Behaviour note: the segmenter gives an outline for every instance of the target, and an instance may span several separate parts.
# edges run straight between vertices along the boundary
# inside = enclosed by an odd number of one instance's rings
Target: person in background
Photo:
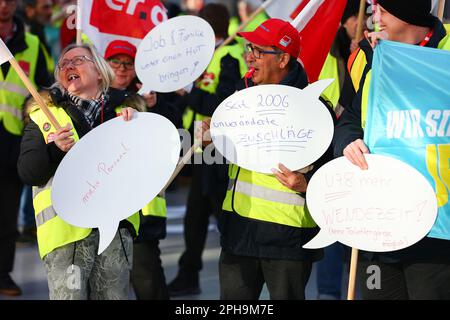
[[[336,157],[344,155],[350,161],[364,170],[368,168],[364,155],[370,152],[363,141],[365,120],[362,116],[367,109],[369,94],[363,96],[363,91],[368,92],[371,79],[371,74],[373,51],[380,39],[386,39],[402,43],[446,50],[450,50],[450,37],[439,20],[430,14],[431,6],[431,0],[379,0],[380,22],[380,32],[366,34],[368,38],[360,42],[360,54],[364,56],[365,64],[362,69],[363,73],[355,79],[360,79],[357,93],[353,102],[343,113],[336,127],[333,142],[334,153]],[[429,237],[427,236],[410,247],[400,250],[389,252],[361,252],[357,275],[363,299],[381,299],[398,300],[419,299],[424,300],[433,299],[450,299],[450,240]],[[369,275],[366,270],[370,266],[379,266],[381,277],[380,289],[370,290],[366,285]],[[446,84],[435,84],[447,89]],[[445,231],[449,230],[450,226],[443,226]]]
[[[161,2],[167,10],[167,14],[169,19],[180,15],[182,12],[180,7],[179,4],[166,0],[162,0]]]
[[[62,53],[55,71],[56,82],[49,91],[43,94],[48,107],[62,127],[56,130],[39,107],[32,102],[26,112],[28,117],[17,165],[20,177],[26,183],[33,186],[33,203],[35,211],[39,252],[47,274],[50,298],[54,300],[115,299],[128,299],[130,276],[133,258],[133,238],[137,235],[139,227],[139,214],[134,214],[120,222],[114,238],[107,248],[98,256],[97,252],[99,243],[99,229],[81,228],[68,224],[58,216],[53,207],[50,195],[52,188],[52,179],[59,164],[77,141],[94,128],[106,121],[113,119],[120,113],[126,122],[131,119],[135,107],[138,111],[141,107],[134,101],[110,88],[114,75],[108,64],[91,45],[69,45]],[[72,283],[75,276],[79,276],[76,285],[70,286],[66,284]]]
[[[12,279],[9,274],[13,268],[15,253],[15,242],[17,235],[17,221],[22,185],[17,172],[17,164],[23,127],[22,106],[29,93],[25,86],[13,68],[6,62],[0,66],[0,149],[2,153],[0,160],[0,180],[3,190],[0,194],[0,294],[12,296],[20,295],[22,291]],[[51,85],[51,78],[48,72],[45,56],[42,45],[37,37],[25,31],[24,23],[15,15],[17,7],[17,0],[0,0],[0,36],[30,80],[35,87],[46,87]]]
[[[263,4],[263,0],[238,0],[237,7],[238,17],[232,17],[230,20],[229,30],[228,31],[229,35],[233,35],[237,31],[241,23],[246,23],[252,14]],[[251,31],[255,30],[258,26],[269,18],[264,11],[259,14],[251,21],[248,24],[242,31]],[[236,37],[236,41],[245,48],[245,40],[240,37]]]
[[[24,14],[25,22],[27,27],[27,31],[37,36],[45,48],[47,55],[48,53],[47,62],[47,66],[52,73],[54,69],[54,64],[50,54],[51,52],[51,47],[49,46],[45,32],[45,27],[51,23],[51,20],[53,11],[53,2],[50,0],[24,0]]]
[[[183,12],[188,15],[197,15],[201,9],[205,6],[205,1],[203,0],[182,0],[181,3],[181,7]]]
[[[133,247],[133,267],[131,273],[131,280],[137,299],[142,300],[164,300],[169,299],[169,296],[164,273],[160,256],[159,241],[165,238],[166,234],[167,207],[164,194],[160,194],[140,211],[140,218],[141,222],[139,235],[135,240]],[[181,115],[175,107],[168,103],[162,98],[154,92],[148,93],[144,93],[142,99],[136,92],[140,85],[137,81],[134,63],[137,49],[134,45],[126,41],[118,40],[114,40],[107,47],[105,53],[105,58],[113,70],[115,75],[112,87],[119,90],[129,96],[142,101],[145,106],[144,111],[153,112],[164,116],[170,120],[176,127],[181,127]]]

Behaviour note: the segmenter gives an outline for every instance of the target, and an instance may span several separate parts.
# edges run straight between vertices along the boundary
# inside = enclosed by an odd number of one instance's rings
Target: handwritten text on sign
[[[213,55],[215,47],[215,38],[213,30],[209,24],[204,20],[198,17],[192,16],[180,16],[168,20],[151,30],[139,45],[135,62],[135,67],[137,75],[146,88],[159,92],[169,92],[177,90],[186,86],[194,81],[201,75],[208,65]]]
[[[318,170],[308,184],[307,195],[308,208],[313,218],[321,229],[320,233],[304,247],[309,248],[317,248],[326,246],[337,241],[358,249],[378,252],[395,251],[410,246],[424,237],[431,228],[436,218],[437,210],[437,203],[435,194],[431,186],[423,176],[412,167],[398,160],[384,156],[370,154],[365,156],[369,166],[369,170],[363,170],[352,164],[343,156],[328,163]]]
[[[333,123],[330,113],[318,99],[322,92],[333,80],[322,80],[311,85],[303,90],[283,85],[260,85],[237,92],[228,98],[216,109],[211,122],[211,134],[215,146],[229,161],[249,170],[265,173],[271,173],[271,168],[278,168],[278,163],[282,163],[292,170],[302,169],[317,160],[326,150],[330,144],[333,134]]]
[[[55,174],[52,187],[52,203],[59,217],[73,225],[86,228],[99,228],[100,234],[99,254],[107,247],[116,233],[119,222],[141,209],[147,204],[161,191],[173,172],[178,160],[180,148],[179,134],[170,121],[163,117],[152,113],[137,113],[132,120],[126,122],[120,117],[109,121],[94,129],[76,143],[60,164]]]

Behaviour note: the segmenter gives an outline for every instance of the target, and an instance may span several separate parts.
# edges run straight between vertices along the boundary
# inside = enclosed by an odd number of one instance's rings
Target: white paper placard
[[[304,246],[304,248],[319,248],[327,246],[337,241],[351,247],[374,252],[384,252],[402,249],[412,245],[424,237],[429,231],[434,223],[437,213],[437,202],[434,190],[425,178],[414,168],[396,159],[378,155],[370,154],[365,156],[368,163],[369,170],[362,170],[343,156],[326,164],[317,171],[309,182],[307,192],[307,202],[309,211],[321,230],[317,236]]]
[[[170,121],[159,115],[151,113],[140,113],[136,112],[131,121],[124,121],[121,116],[106,122],[90,132],[74,145],[60,164],[54,176],[52,188],[52,203],[59,217],[73,225],[86,228],[99,228],[100,236],[99,254],[105,249],[113,239],[120,221],[130,216],[141,209],[147,204],[159,193],[171,176],[179,159],[180,143],[179,135],[176,129]]]
[[[12,59],[13,58],[12,54],[6,45],[0,37],[0,65]]]
[[[196,80],[204,71],[211,61],[215,48],[215,37],[214,32],[210,25],[205,20],[195,16],[180,16],[168,20],[158,25],[149,32],[139,45],[135,61],[135,69],[138,77],[143,84],[143,91],[170,92],[175,91],[184,87]]]
[[[333,80],[325,79],[310,85],[303,90],[283,85],[260,85],[237,92],[221,103],[214,113],[211,122],[211,134],[215,147],[227,160],[249,170],[271,174],[271,168],[277,168],[280,162],[292,171],[304,168],[320,158],[330,145],[334,133],[333,121],[329,111],[318,99],[321,93]]]

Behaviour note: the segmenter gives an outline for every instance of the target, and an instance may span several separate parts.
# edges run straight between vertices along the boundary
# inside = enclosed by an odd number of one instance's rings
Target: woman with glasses
[[[40,256],[43,260],[48,279],[50,299],[127,299],[129,290],[129,277],[133,256],[132,246],[133,238],[137,233],[139,224],[139,216],[135,214],[120,222],[115,238],[104,252],[98,255],[99,235],[98,229],[79,228],[62,221],[53,209],[50,196],[53,176],[60,162],[77,141],[94,128],[104,122],[114,118],[120,113],[125,121],[132,119],[133,109],[129,107],[139,108],[125,93],[110,88],[114,78],[113,72],[106,61],[90,45],[70,45],[62,53],[55,71],[56,82],[44,96],[47,105],[57,120],[63,127],[57,130],[53,127],[40,109],[32,101],[26,110],[27,124],[24,132],[18,164],[19,175],[25,183],[33,186],[33,202],[37,227],[37,236]]]

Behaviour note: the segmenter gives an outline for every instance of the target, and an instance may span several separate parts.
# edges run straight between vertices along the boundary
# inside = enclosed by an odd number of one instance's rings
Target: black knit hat
[[[345,24],[345,23],[349,18],[353,16],[358,15],[359,11],[360,1],[358,0],[348,0],[341,20],[341,24]]]
[[[378,4],[382,6],[386,10],[393,15],[403,21],[413,25],[427,27],[433,27],[435,19],[433,15],[430,13],[431,9],[432,1],[430,0],[378,0]]]

